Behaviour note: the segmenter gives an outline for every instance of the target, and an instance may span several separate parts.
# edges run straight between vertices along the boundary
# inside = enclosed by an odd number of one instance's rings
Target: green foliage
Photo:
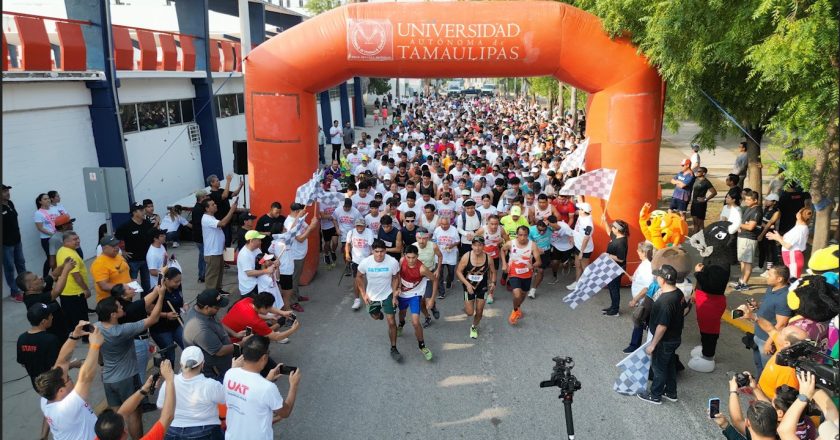
[[[335,8],[341,6],[342,2],[339,0],[309,0],[306,5],[306,9],[313,15],[317,15],[321,13]]]
[[[387,94],[391,90],[391,86],[388,78],[369,78],[368,92],[377,95],[382,95]]]

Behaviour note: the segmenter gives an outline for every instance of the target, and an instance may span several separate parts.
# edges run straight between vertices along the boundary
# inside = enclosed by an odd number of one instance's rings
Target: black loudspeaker
[[[233,169],[234,173],[241,175],[247,175],[248,173],[247,141],[241,140],[243,141],[233,141]]]

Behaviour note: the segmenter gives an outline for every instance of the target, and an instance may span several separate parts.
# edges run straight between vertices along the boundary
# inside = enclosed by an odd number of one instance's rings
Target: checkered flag
[[[616,365],[620,370],[620,374],[614,383],[613,388],[617,393],[625,395],[634,395],[646,389],[651,363],[651,358],[645,351],[650,342],[650,339]]]
[[[320,183],[319,173],[317,171],[313,174],[312,178],[297,188],[295,202],[307,205],[311,204],[314,200]]]
[[[603,253],[585,269],[580,278],[577,282],[575,290],[564,297],[562,301],[568,304],[572,309],[576,309],[580,304],[584,302],[604,288],[608,283],[624,272],[606,253]]]
[[[292,226],[291,229],[281,234],[273,234],[272,237],[274,240],[278,240],[284,242],[287,246],[291,246],[293,238],[300,234],[306,224],[304,220],[309,213],[304,213],[301,217],[297,219]]]
[[[605,200],[609,200],[615,181],[617,170],[611,169],[601,168],[583,174],[574,178],[568,179],[559,193],[562,195],[585,196],[593,196]]]
[[[559,171],[563,173],[579,169],[584,169],[584,163],[586,151],[588,147],[589,138],[587,138],[570,154],[560,163]]]
[[[318,190],[317,188],[315,199],[320,205],[325,206],[337,206],[342,203],[345,196],[344,194],[338,192],[325,190],[319,185]]]

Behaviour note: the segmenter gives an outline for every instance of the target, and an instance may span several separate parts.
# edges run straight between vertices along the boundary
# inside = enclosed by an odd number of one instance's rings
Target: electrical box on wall
[[[117,213],[129,213],[129,197],[127,179],[125,168],[119,167],[84,167],[83,176],[88,212]]]

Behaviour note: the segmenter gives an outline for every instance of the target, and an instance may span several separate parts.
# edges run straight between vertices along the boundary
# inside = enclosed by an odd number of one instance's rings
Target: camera
[[[570,357],[554,357],[553,360],[555,363],[550,380],[540,382],[540,388],[544,388],[556,386],[565,392],[571,394],[581,389],[581,384],[571,372],[574,366],[574,360]]]
[[[739,388],[742,388],[748,386],[750,382],[750,375],[747,373],[740,372],[734,375],[736,383]]]
[[[742,338],[741,340],[744,345],[746,349],[751,350],[756,349],[757,347],[754,340],[754,334],[750,332],[747,332]]]
[[[164,358],[169,351],[173,351],[178,346],[174,342],[166,347],[162,349],[157,350],[153,357],[153,366],[159,369],[161,365]]]
[[[816,382],[816,386],[832,393],[836,393],[840,392],[840,372],[838,368],[838,362],[824,353],[821,349],[817,347],[813,341],[805,340],[783,349],[779,351],[776,357],[776,363],[781,366],[786,366],[794,368],[797,372],[804,371],[810,372],[815,376]]]
[[[89,333],[93,333],[95,330],[95,329],[94,325],[89,323],[90,324],[85,324],[82,328],[82,330]]]

